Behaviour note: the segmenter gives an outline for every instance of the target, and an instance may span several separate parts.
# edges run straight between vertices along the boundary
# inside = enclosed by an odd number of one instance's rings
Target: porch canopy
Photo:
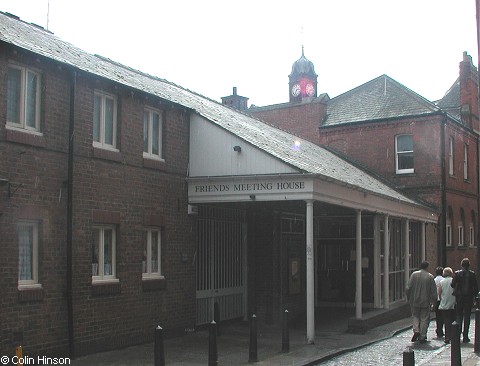
[[[438,215],[436,210],[402,194],[383,182],[322,147],[223,106],[212,104],[221,111],[218,119],[208,119],[196,113],[191,114],[188,184],[189,203],[200,203],[261,201],[310,200],[324,202],[353,209],[369,211],[407,219],[436,223]]]

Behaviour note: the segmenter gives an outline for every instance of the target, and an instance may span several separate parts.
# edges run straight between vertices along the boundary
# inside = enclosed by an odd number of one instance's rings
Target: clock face
[[[314,86],[310,83],[309,82],[306,86],[306,92],[308,96],[314,96],[315,92],[315,90]]]
[[[295,97],[299,95],[301,91],[301,88],[299,84],[294,84],[291,91],[292,95],[293,96]]]

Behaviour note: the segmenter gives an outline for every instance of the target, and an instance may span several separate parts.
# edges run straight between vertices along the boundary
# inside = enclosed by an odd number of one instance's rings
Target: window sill
[[[114,279],[110,280],[104,280],[92,281],[92,296],[96,296],[113,295],[121,293],[121,287],[120,283],[118,279]]]
[[[164,276],[160,277],[152,277],[142,278],[142,288],[143,292],[165,290],[167,286],[167,282]]]
[[[94,146],[93,149],[93,155],[96,159],[97,158],[119,162],[123,161],[122,160],[122,154],[117,150],[109,150]]]
[[[40,147],[46,147],[46,142],[43,134],[37,132],[9,127],[6,127],[6,140],[9,141],[29,145]]]
[[[397,170],[396,173],[398,175],[414,175],[415,173],[415,171],[413,170],[409,170],[401,171]]]
[[[20,303],[34,302],[38,302],[43,301],[44,293],[43,289],[41,284],[36,284],[34,285],[19,285],[18,288],[18,299]]]
[[[143,166],[146,168],[148,168],[160,170],[166,170],[166,165],[165,160],[161,159],[155,159],[143,156]]]

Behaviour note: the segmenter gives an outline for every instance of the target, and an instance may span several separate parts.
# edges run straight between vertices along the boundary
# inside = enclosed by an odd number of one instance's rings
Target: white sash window
[[[19,287],[37,285],[38,283],[38,222],[24,221],[19,223],[17,230],[18,234],[19,259],[18,282]]]
[[[161,266],[161,231],[158,229],[147,229],[145,232],[143,253],[142,268],[142,279],[153,278],[157,278],[162,277]]]
[[[412,135],[400,135],[396,137],[395,143],[396,151],[396,174],[414,173],[414,160],[413,139]]]
[[[96,91],[94,95],[93,138],[93,145],[97,147],[109,149],[117,151],[117,100],[114,96],[104,93]]]
[[[8,68],[7,97],[7,126],[24,130],[35,132],[40,132],[40,93],[41,89],[40,84],[40,74],[30,69],[11,64]]]
[[[116,232],[114,226],[94,226],[92,245],[92,282],[106,280],[116,280]]]
[[[143,140],[144,142],[143,157],[163,160],[162,148],[163,122],[161,113],[159,111],[151,109],[145,109],[144,114]]]

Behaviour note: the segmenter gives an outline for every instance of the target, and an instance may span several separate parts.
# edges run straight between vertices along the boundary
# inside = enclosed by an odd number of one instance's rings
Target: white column
[[[357,210],[356,215],[356,285],[355,308],[355,312],[357,320],[362,318],[362,241],[361,218],[361,210]]]
[[[426,227],[425,222],[421,222],[421,227],[420,231],[421,237],[421,241],[420,245],[421,251],[421,262],[425,261],[426,259],[426,235],[425,231]]]
[[[404,253],[405,255],[404,260],[405,274],[404,272],[405,278],[405,286],[408,282],[410,277],[410,263],[409,258],[410,260],[409,241],[409,221],[410,220],[407,219],[403,220],[403,231]]]
[[[373,221],[374,225],[373,257],[374,277],[374,308],[381,308],[381,292],[382,288],[381,283],[381,248],[380,225],[380,215],[376,214]]]
[[[384,274],[383,291],[383,301],[385,309],[389,309],[389,251],[390,247],[389,234],[389,215],[385,215],[384,220],[384,257],[383,270]]]
[[[306,289],[307,323],[307,344],[314,344],[315,338],[315,327],[314,304],[314,295],[315,291],[314,280],[314,262],[313,229],[313,201],[309,200],[306,203]]]

